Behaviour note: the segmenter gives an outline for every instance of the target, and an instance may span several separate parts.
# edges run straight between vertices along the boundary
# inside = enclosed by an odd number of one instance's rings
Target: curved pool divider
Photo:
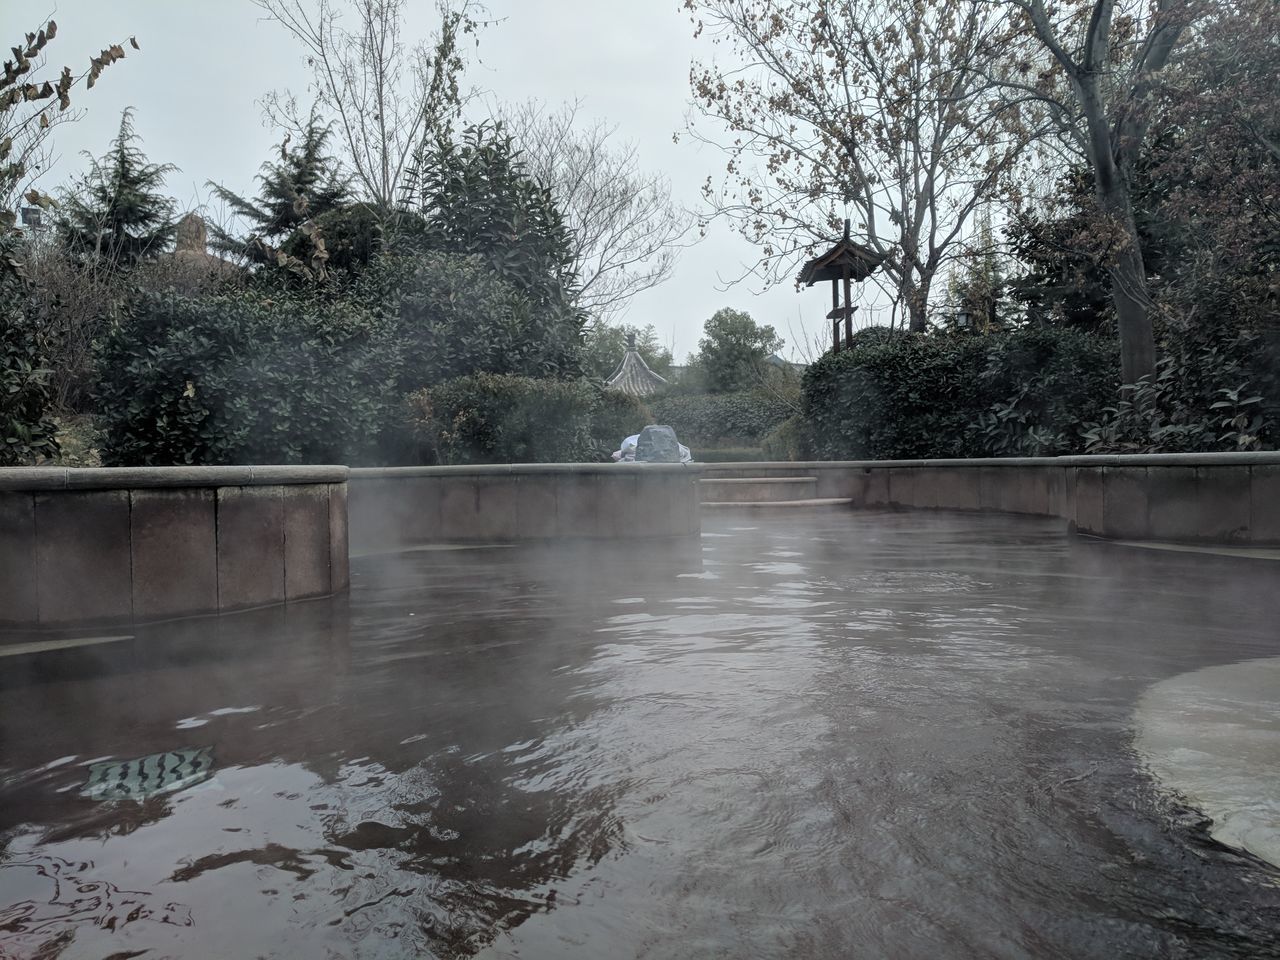
[[[644,539],[697,536],[701,530],[696,483],[704,464],[611,463],[607,464],[521,464],[351,469],[349,484],[352,551],[361,554],[383,552],[435,543],[506,543],[559,540]]]
[[[349,585],[349,556],[444,543],[509,543],[546,540],[691,537],[700,534],[699,479],[803,477],[812,499],[862,508],[911,508],[1006,512],[1063,518],[1072,530],[1109,539],[1262,546],[1280,545],[1280,453],[1248,453],[959,460],[680,464],[525,464],[359,469],[342,466],[254,466],[90,469],[0,468],[0,622],[39,626],[91,621],[152,620],[229,611],[338,593]]]
[[[70,469],[0,469],[0,622],[46,625],[91,621],[153,620],[244,609],[292,600],[324,596],[346,589],[349,581],[345,466],[242,466],[210,467]]]
[[[1172,677],[1147,689],[1135,711],[1135,747],[1155,778],[1213,819],[1210,834],[1221,843],[1248,851],[1280,868],[1280,698],[1280,656],[1206,668]]]
[[[706,464],[705,479],[813,477],[818,498],[847,498],[855,508],[906,508],[1001,512],[1063,518],[1074,531],[1107,539],[1267,546],[1280,545],[1280,452],[951,460],[835,461]]]

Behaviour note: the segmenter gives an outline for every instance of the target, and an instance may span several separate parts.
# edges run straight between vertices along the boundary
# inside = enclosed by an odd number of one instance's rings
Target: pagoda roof
[[[852,241],[849,234],[850,226],[846,219],[844,236],[828,251],[806,262],[799,275],[799,282],[809,286],[821,281],[842,279],[847,275],[852,281],[863,281],[883,263],[887,256]]]
[[[668,381],[650,369],[647,364],[634,347],[634,336],[617,369],[605,382],[606,387],[638,398],[650,395],[667,385]]]

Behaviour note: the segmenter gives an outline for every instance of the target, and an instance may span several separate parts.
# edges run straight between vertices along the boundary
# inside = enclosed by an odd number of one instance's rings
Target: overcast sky
[[[122,108],[135,107],[135,126],[152,161],[177,165],[168,187],[185,210],[199,206],[207,197],[206,180],[216,180],[245,195],[254,192],[253,177],[281,135],[264,125],[259,100],[268,89],[306,90],[307,74],[298,46],[278,24],[265,20],[249,0],[59,0],[48,8],[13,0],[0,0],[5,36],[33,29],[39,24],[14,19],[52,12],[60,30],[50,49],[51,65],[78,65],[103,46],[136,36],[142,49],[107,70],[96,87],[74,98],[87,111],[83,121],[57,130],[59,162],[42,186],[49,190],[84,168],[81,150],[102,154],[116,130]],[[616,123],[618,137],[636,142],[643,165],[669,176],[676,201],[699,210],[701,183],[723,169],[723,155],[685,139],[673,144],[673,135],[685,126],[690,60],[708,54],[704,41],[694,41],[688,17],[674,0],[488,0],[489,10],[499,21],[481,35],[478,63],[468,78],[499,100],[543,99],[552,105],[581,98],[584,113]],[[773,324],[788,342],[788,355],[804,330],[815,339],[825,327],[826,291],[815,289],[797,294],[790,284],[761,293],[759,280],[730,285],[754,260],[754,249],[723,224],[713,224],[706,240],[684,252],[671,280],[635,298],[625,322],[654,325],[681,361],[695,347],[705,320],[722,305],[746,310],[759,322]],[[430,30],[432,2],[409,0],[419,34]]]

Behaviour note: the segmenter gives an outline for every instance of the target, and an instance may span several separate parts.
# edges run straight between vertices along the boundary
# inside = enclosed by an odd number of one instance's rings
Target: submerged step
[[[748,509],[781,509],[850,506],[853,502],[852,498],[813,498],[809,499],[752,501],[702,501],[702,508],[721,509],[731,508]]]
[[[764,502],[806,500],[815,498],[817,491],[816,477],[706,478],[699,480],[700,497],[703,502]]]

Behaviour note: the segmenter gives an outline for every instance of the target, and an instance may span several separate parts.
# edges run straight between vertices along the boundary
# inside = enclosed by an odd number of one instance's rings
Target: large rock
[[[669,425],[650,425],[645,427],[639,435],[635,458],[637,462],[680,463],[681,459],[680,447],[675,432]]]

